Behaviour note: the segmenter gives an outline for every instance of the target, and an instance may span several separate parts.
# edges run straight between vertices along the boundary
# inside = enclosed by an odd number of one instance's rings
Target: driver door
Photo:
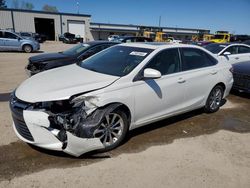
[[[183,103],[186,87],[185,81],[182,80],[182,76],[180,70],[180,60],[179,53],[177,48],[171,49],[164,50],[157,54],[142,70],[139,77],[141,78],[134,82],[135,106],[135,121],[136,127],[164,117],[169,114],[177,113],[179,111],[183,108]],[[162,76],[158,79],[143,79],[143,72],[145,68],[150,68],[155,69],[161,72]]]
[[[242,61],[242,57],[239,53],[238,55],[238,46],[231,46],[227,48],[226,48],[222,54],[221,56],[224,56],[227,62],[231,63],[229,64],[234,64]],[[231,54],[227,55],[222,55],[226,52],[228,52]]]

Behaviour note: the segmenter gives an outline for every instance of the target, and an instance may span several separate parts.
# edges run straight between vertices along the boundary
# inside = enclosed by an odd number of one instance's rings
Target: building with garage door
[[[41,34],[46,35],[48,40],[58,40],[58,36],[63,33],[68,32],[81,36],[85,40],[83,41],[88,41],[93,40],[92,35],[89,30],[90,20],[90,15],[81,14],[61,13],[55,13],[40,11],[27,10],[11,9],[0,9],[0,29],[10,29],[16,32],[28,32],[37,33]]]
[[[46,35],[48,40],[58,40],[59,35],[68,32],[72,33],[76,35],[80,35],[85,41],[100,40],[107,40],[108,36],[113,34],[120,35],[135,35],[143,28],[148,28],[152,30],[156,30],[160,27],[152,26],[130,25],[118,24],[96,23],[90,23],[91,15],[82,14],[60,13],[53,13],[49,12],[28,10],[10,9],[0,9],[0,29],[11,29],[17,32],[28,32],[37,33],[41,34]],[[167,27],[161,27],[161,30],[174,37],[177,39],[191,39],[193,35],[208,33],[211,31],[204,29],[178,28]]]

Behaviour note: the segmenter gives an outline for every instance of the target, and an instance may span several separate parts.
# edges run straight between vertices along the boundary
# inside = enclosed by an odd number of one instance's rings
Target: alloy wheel
[[[106,148],[107,147],[111,146],[114,144],[118,141],[119,141],[123,133],[124,129],[124,123],[123,119],[119,114],[115,113],[111,113],[107,115],[106,115],[100,125],[94,132],[94,136],[95,138],[99,138],[100,140]]]

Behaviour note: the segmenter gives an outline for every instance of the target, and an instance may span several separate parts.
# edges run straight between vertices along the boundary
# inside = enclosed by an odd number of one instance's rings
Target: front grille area
[[[30,141],[34,141],[34,139],[29,130],[24,120],[23,115],[23,110],[27,109],[28,108],[30,104],[19,100],[14,96],[11,96],[10,102],[10,106],[12,114],[12,116],[16,129],[21,136]]]
[[[246,90],[249,90],[250,88],[250,77],[249,75],[245,75],[237,73],[235,73],[233,74],[234,80],[234,82],[233,87],[242,89]]]

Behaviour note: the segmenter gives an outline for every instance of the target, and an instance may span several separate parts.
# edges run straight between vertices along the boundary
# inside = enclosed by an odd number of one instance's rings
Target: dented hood
[[[34,103],[34,102],[51,101],[67,99],[73,95],[94,90],[102,88],[107,86],[111,84],[119,78],[119,77],[103,74],[92,71],[82,68],[75,64],[58,68],[43,72],[31,77],[23,82],[16,90],[15,94],[17,98],[24,101]]]

